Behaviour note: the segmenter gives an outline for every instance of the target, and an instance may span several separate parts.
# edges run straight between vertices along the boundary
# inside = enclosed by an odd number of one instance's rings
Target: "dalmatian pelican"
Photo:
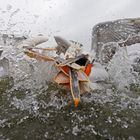
[[[53,62],[58,71],[55,73],[54,77],[54,81],[59,84],[69,88],[71,92],[72,97],[74,101],[75,107],[77,107],[80,101],[80,94],[84,92],[88,92],[91,90],[90,83],[94,81],[96,74],[94,74],[94,67],[96,66],[96,62],[104,66],[106,64],[110,61],[115,53],[116,53],[117,47],[124,47],[129,46],[136,43],[140,43],[140,18],[132,18],[128,19],[121,19],[113,21],[106,22],[95,25],[92,30],[92,42],[91,49],[89,53],[85,53],[82,49],[82,44],[73,41],[69,41],[59,36],[54,37],[57,44],[57,46],[53,48],[40,48],[36,46],[44,42],[48,41],[48,38],[44,36],[40,36],[33,38],[27,38],[23,40],[23,38],[20,44],[25,50],[25,54],[31,58],[34,59],[46,61]],[[54,51],[56,55],[54,56],[49,56],[41,53],[36,50],[50,51]],[[102,67],[101,73],[107,73],[105,69]],[[117,45],[112,45],[115,44]]]

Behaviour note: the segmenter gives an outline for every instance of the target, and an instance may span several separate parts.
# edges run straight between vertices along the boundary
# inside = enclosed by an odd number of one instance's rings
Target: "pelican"
[[[38,36],[38,37],[25,40],[19,45],[22,46],[25,50],[25,52],[24,53],[31,58],[43,61],[54,63],[56,70],[57,68],[57,73],[55,73],[53,80],[55,82],[60,85],[64,85],[62,86],[67,87],[70,89],[72,97],[73,98],[75,107],[77,107],[80,101],[80,94],[87,91],[89,92],[90,90],[89,82],[90,84],[89,76],[91,72],[92,67],[94,60],[93,58],[92,61],[90,55],[83,52],[81,48],[81,44],[76,42],[71,41],[67,41],[67,40],[59,36],[56,36],[54,37],[57,44],[58,45],[54,48],[43,48],[35,47],[38,45],[44,42],[48,41],[48,38],[43,36]],[[50,56],[37,52],[38,48],[39,50],[48,51],[53,51],[55,52],[55,56]],[[63,57],[61,57],[61,54],[63,54]]]
[[[89,92],[92,88],[91,89],[90,83],[96,80],[97,82],[100,78],[100,81],[103,81],[109,78],[107,71],[104,66],[110,61],[117,50],[117,47],[124,47],[129,46],[136,43],[140,43],[140,35],[139,37],[140,29],[140,18],[134,18],[130,19],[121,19],[113,21],[108,22],[100,23],[94,26],[92,30],[92,43],[91,50],[89,53],[85,54],[82,50],[82,45],[73,41],[69,41],[59,36],[54,37],[57,44],[57,47],[53,48],[42,48],[43,52],[44,51],[56,51],[54,52],[58,55],[54,56],[47,56],[39,53],[34,50],[41,49],[41,48],[35,47],[35,46],[49,40],[47,39],[49,38],[41,37],[43,36],[29,40],[28,39],[21,45],[26,49],[25,54],[32,58],[39,60],[49,61],[53,62],[58,70],[54,78],[54,81],[59,84],[70,88],[71,94],[74,101],[75,106],[77,107],[80,101],[80,94],[87,91]],[[60,57],[61,54],[63,54],[63,57]],[[93,64],[94,60],[96,60],[97,61]],[[94,55],[95,53],[95,57],[93,57]],[[100,72],[100,74],[97,73]],[[96,76],[98,75],[99,77]]]
[[[95,25],[92,30],[92,43],[90,51],[91,52],[85,53],[82,48],[82,44],[72,41],[67,40],[59,36],[55,36],[54,38],[58,46],[51,48],[41,48],[36,46],[49,40],[46,36],[39,36],[32,38],[27,37],[22,40],[19,46],[23,47],[25,49],[24,53],[31,58],[47,62],[54,63],[56,71],[53,76],[53,81],[60,85],[62,85],[69,88],[71,92],[72,97],[74,101],[75,107],[77,107],[80,101],[80,94],[94,89],[90,86],[92,82],[105,81],[110,78],[109,77],[106,67],[119,47],[125,47],[129,46],[133,44],[140,43],[140,18],[131,18],[129,19],[121,19],[113,21],[106,22]],[[38,52],[37,50],[41,50],[47,52],[53,51],[55,55],[47,55],[43,53]]]

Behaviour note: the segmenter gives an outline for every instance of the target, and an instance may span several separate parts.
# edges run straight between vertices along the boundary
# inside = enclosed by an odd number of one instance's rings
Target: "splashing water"
[[[23,49],[12,46],[0,46],[3,48],[3,52],[0,57],[1,63],[0,67],[4,69],[3,71],[8,71],[1,75],[7,75],[12,78],[12,80],[4,78],[0,80],[0,111],[4,113],[0,115],[0,139],[63,139],[86,139],[92,139],[139,139],[139,121],[140,111],[139,113],[140,105],[140,99],[139,94],[132,97],[133,92],[130,97],[125,91],[124,88],[132,83],[138,83],[136,73],[133,71],[132,62],[128,57],[126,50],[123,48],[119,48],[116,54],[115,54],[107,67],[110,78],[111,85],[104,88],[100,91],[97,91],[82,95],[80,105],[76,110],[72,105],[68,103],[71,97],[69,91],[61,89],[61,88],[53,83],[48,83],[55,75],[57,71],[52,63],[45,62],[41,62],[31,59],[24,55]]]
[[[119,49],[113,57],[109,63],[108,68],[108,72],[110,75],[111,79],[119,89],[122,89],[130,85],[131,84],[135,84],[137,83],[137,79],[136,78],[137,74],[138,73],[134,72],[132,65],[132,62],[128,56],[126,49],[127,48],[119,48]]]

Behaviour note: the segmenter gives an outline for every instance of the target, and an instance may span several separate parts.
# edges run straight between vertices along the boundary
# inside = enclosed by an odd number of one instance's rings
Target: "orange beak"
[[[78,75],[76,70],[70,68],[69,72],[70,76],[70,86],[72,97],[73,98],[75,107],[77,107],[80,101],[80,89],[79,84]]]
[[[74,106],[77,107],[79,105],[80,99],[81,98],[75,98],[74,101]]]

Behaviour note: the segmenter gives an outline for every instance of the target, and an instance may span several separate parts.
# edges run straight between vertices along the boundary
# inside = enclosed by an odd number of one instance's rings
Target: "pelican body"
[[[93,61],[90,62],[88,54],[83,54],[81,51],[81,44],[73,42],[66,41],[65,39],[56,36],[55,39],[57,43],[58,46],[55,48],[42,48],[43,49],[41,50],[50,51],[55,51],[56,54],[59,54],[56,57],[52,56],[48,56],[44,54],[42,54],[36,51],[36,49],[42,49],[40,48],[34,47],[35,46],[48,40],[47,38],[43,37],[36,38],[34,42],[34,39],[31,39],[31,41],[24,41],[24,43],[22,43],[22,45],[25,50],[25,54],[31,58],[32,58],[43,61],[47,61],[53,62],[58,70],[58,72],[54,77],[54,82],[55,82],[60,85],[64,85],[62,86],[67,87],[70,89],[72,97],[73,98],[75,107],[77,107],[80,101],[80,94],[84,92],[89,92],[90,90],[89,80],[89,76],[91,72],[92,66]],[[64,57],[63,58],[59,56],[62,52],[64,55]]]

